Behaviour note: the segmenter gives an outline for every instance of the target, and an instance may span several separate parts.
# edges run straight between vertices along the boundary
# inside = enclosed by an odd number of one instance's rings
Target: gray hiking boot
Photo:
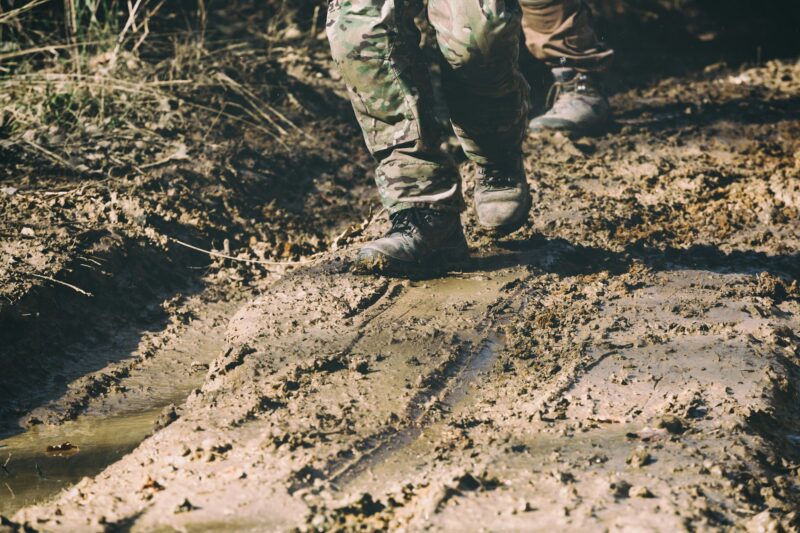
[[[600,131],[606,126],[610,118],[610,106],[606,97],[602,94],[600,86],[595,76],[591,74],[581,73],[569,68],[556,68],[552,70],[556,80],[548,96],[548,103],[551,107],[546,113],[533,119],[529,124],[529,130],[536,132],[546,130],[556,130],[576,134],[592,133]]]
[[[489,165],[479,166],[474,195],[475,210],[480,225],[496,235],[504,235],[514,232],[526,223],[531,206],[531,197],[521,158],[516,158],[513,163],[505,166]]]
[[[360,251],[355,262],[355,271],[397,275],[421,275],[443,271],[448,266],[468,258],[468,248],[461,224],[459,213],[425,208],[410,208],[391,215],[392,226],[386,236],[366,244]]]

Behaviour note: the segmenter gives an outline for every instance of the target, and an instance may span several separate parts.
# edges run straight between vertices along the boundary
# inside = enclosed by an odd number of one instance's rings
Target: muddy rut
[[[797,218],[800,207],[800,123],[790,104],[800,93],[799,64],[775,63],[736,75],[712,72],[696,79],[671,80],[616,96],[618,130],[603,138],[571,140],[559,135],[531,138],[526,146],[535,207],[532,225],[503,242],[488,243],[475,230],[470,214],[465,219],[475,254],[464,270],[436,279],[411,281],[355,276],[348,271],[353,249],[328,255],[276,282],[231,318],[223,344],[198,388],[130,454],[44,503],[19,510],[12,520],[44,531],[226,531],[363,529],[502,530],[719,530],[732,528],[765,531],[798,528],[800,472],[800,303]],[[364,240],[385,229],[371,226]]]

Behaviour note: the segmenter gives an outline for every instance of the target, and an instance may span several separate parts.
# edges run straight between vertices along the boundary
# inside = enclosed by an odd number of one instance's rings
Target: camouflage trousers
[[[445,210],[463,210],[460,178],[456,167],[441,147],[441,127],[435,117],[430,65],[420,49],[420,33],[414,21],[423,8],[422,0],[330,0],[327,27],[333,58],[342,75],[368,147],[378,162],[376,181],[385,207],[392,213],[412,207],[432,207]],[[518,158],[526,129],[529,89],[518,68],[521,25],[521,11],[516,0],[428,0],[427,15],[437,37],[438,48],[443,58],[442,83],[453,129],[467,157],[479,164]]]

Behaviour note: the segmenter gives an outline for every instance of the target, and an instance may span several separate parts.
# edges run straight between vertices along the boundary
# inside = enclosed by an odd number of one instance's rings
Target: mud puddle
[[[112,417],[86,417],[58,426],[40,427],[0,441],[0,514],[10,514],[27,505],[44,501],[59,491],[76,483],[85,477],[95,475],[133,449],[152,432],[154,423],[159,415],[161,409],[152,409],[148,411]]]
[[[178,416],[177,411],[187,396],[204,381],[209,365],[223,348],[228,318],[241,306],[241,300],[210,302],[203,295],[190,298],[176,310],[173,323],[160,331],[148,331],[138,336],[138,346],[130,356],[95,373],[82,376],[72,383],[62,397],[34,410],[26,419],[29,429],[15,436],[0,435],[0,466],[0,514],[9,514],[24,506],[41,502],[84,478],[93,476],[131,451],[160,426],[168,424]],[[106,390],[96,395],[87,391],[86,383],[93,383],[107,375],[121,376]],[[75,420],[64,420],[71,410],[80,412]],[[31,424],[31,419],[48,420],[47,424]],[[108,351],[108,346],[97,346],[96,352]],[[122,332],[133,340],[133,332]]]

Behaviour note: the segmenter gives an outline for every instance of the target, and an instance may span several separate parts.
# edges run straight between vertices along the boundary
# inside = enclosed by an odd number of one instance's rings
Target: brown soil
[[[15,296],[4,313],[19,313],[14,346],[43,369],[26,379],[55,379],[37,395],[21,395],[15,413],[37,427],[146,411],[148,426],[165,405],[149,437],[103,470],[33,505],[7,505],[8,526],[47,531],[466,530],[713,530],[792,531],[800,527],[800,257],[800,180],[800,62],[776,60],[735,70],[720,65],[620,91],[611,99],[617,114],[616,129],[603,137],[571,140],[559,134],[530,137],[525,146],[534,202],[531,226],[495,243],[480,235],[470,212],[464,218],[474,257],[464,269],[436,279],[410,281],[353,275],[349,265],[358,244],[384,231],[386,222],[373,224],[342,251],[330,249],[341,228],[362,221],[373,198],[363,173],[352,174],[343,154],[323,157],[320,170],[340,177],[333,204],[313,204],[325,194],[311,187],[296,226],[278,226],[286,211],[262,218],[286,242],[318,242],[271,259],[295,259],[324,249],[309,265],[278,275],[220,261],[202,275],[163,277],[180,260],[186,272],[199,257],[168,245],[156,254],[148,237],[121,236],[115,251],[134,245],[144,280],[163,280],[141,295],[134,283],[96,286],[114,297],[86,313],[110,310],[106,323],[133,339],[91,328],[70,338],[71,363],[32,350],[30,310],[46,307],[19,278],[11,278]],[[2,440],[0,462],[15,445],[5,472],[40,471],[45,451]],[[210,225],[199,234],[220,236],[249,226]],[[65,439],[78,450],[64,460],[91,453],[92,440]],[[150,304],[152,315],[142,317],[116,303],[127,298],[132,308]],[[69,294],[70,310],[86,297],[60,286],[57,301]],[[63,251],[62,266],[78,260],[80,247]],[[102,342],[115,347],[105,361],[97,354]],[[41,342],[51,350],[58,340],[47,331]],[[16,193],[3,200],[26,210]],[[351,121],[350,134],[347,150],[358,145]],[[206,203],[186,210],[205,217]],[[51,325],[58,308],[39,317]],[[2,349],[6,367],[15,352]],[[469,193],[472,170],[463,167]],[[246,194],[233,200],[249,206]]]
[[[89,61],[90,74],[112,80],[131,78],[146,87],[152,78],[174,78],[175,61],[187,62],[184,75],[198,77],[198,84],[190,88],[132,95],[117,111],[120,126],[107,128],[101,117],[52,119],[50,123],[20,126],[13,135],[0,128],[0,151],[4,162],[0,175],[0,363],[13,371],[0,373],[0,428],[46,400],[60,399],[66,389],[86,388],[89,396],[97,396],[116,383],[130,360],[155,354],[177,324],[214,315],[204,309],[204,303],[247,299],[302,259],[328,249],[345,228],[362,222],[375,204],[370,185],[369,160],[345,100],[335,94],[336,83],[329,78],[326,44],[318,38],[294,38],[294,53],[263,52],[257,17],[269,17],[269,8],[253,14],[242,46],[206,50],[200,42],[176,46],[174,58],[150,65],[130,56],[109,74],[103,61]],[[18,101],[29,106],[48,91],[93,103],[94,94],[84,94],[65,81],[46,87],[24,85],[25,76],[5,78],[1,103]],[[251,116],[258,105],[268,106],[284,118],[280,136]],[[236,83],[217,71],[224,68],[254,87],[249,106],[243,107]],[[73,418],[87,401],[75,397],[57,418]],[[236,257],[237,261],[211,257],[186,245]],[[45,81],[65,76],[54,67],[39,74]],[[165,337],[154,346],[147,346],[147,334]],[[238,31],[228,19],[216,32]],[[223,111],[238,104],[241,113]],[[91,380],[90,384],[71,383],[74,379]],[[164,45],[154,36],[153,48]]]

